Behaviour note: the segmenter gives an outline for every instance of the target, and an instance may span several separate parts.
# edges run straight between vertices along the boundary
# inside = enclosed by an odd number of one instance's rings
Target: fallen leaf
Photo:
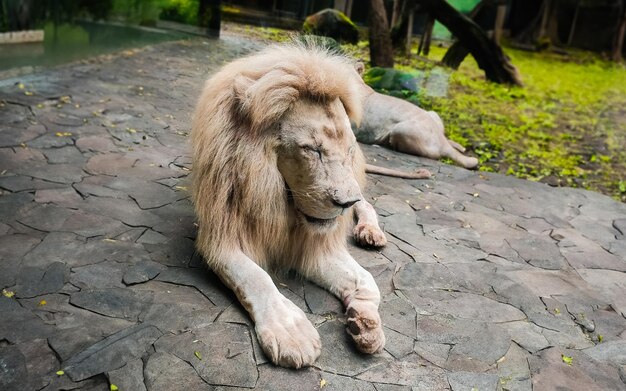
[[[573,359],[573,357],[566,356],[562,354],[562,361],[567,364],[570,365],[572,365]]]
[[[39,306],[43,306],[47,304],[47,301],[45,300],[41,300],[38,304]]]
[[[120,389],[114,384],[110,384],[110,390],[113,391],[117,391]]]
[[[15,294],[15,292],[4,289],[2,291],[3,296],[7,297],[8,298],[12,298]]]
[[[60,370],[56,372],[56,375],[61,376],[65,374],[66,373],[62,370]]]
[[[57,132],[54,134],[58,137],[68,137],[74,135],[70,132]]]
[[[560,308],[556,308],[553,310],[555,314],[559,315],[561,312],[559,309]]]
[[[26,91],[23,93],[27,96],[32,96],[33,94],[34,93],[30,91]]]
[[[601,343],[603,342],[603,335],[598,334],[598,342]]]
[[[25,87],[26,86],[22,83],[19,83],[18,86],[18,88],[23,90]]]
[[[195,351],[194,354],[199,360],[202,360],[202,357],[200,352],[199,351]]]
[[[321,379],[320,382],[320,389],[326,386],[327,383],[325,379]]]
[[[473,197],[479,197],[479,193],[475,193],[474,192]]]

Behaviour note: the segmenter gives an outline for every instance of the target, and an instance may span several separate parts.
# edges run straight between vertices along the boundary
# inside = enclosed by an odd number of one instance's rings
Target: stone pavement
[[[341,303],[317,286],[292,277],[275,279],[282,292],[304,310],[321,333],[323,352],[313,368],[297,371],[274,367],[260,351],[250,321],[231,295],[204,266],[192,247],[196,229],[187,190],[190,164],[187,142],[189,115],[206,75],[228,60],[254,49],[257,45],[229,37],[217,42],[192,41],[167,43],[0,82],[0,289],[0,390],[108,389],[113,383],[121,390],[378,390],[626,390],[626,206],[597,193],[554,187],[503,176],[470,171],[369,146],[363,147],[370,162],[407,169],[426,165],[437,174],[434,180],[417,181],[371,176],[366,192],[379,213],[390,243],[380,252],[351,247],[352,253],[377,279],[383,298],[380,308],[387,338],[386,351],[374,356],[359,355],[347,340]]]

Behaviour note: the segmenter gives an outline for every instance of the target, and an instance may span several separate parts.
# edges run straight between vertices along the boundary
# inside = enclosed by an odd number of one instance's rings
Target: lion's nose
[[[332,197],[332,201],[334,205],[345,209],[350,207],[353,205],[357,202],[361,200],[359,197],[347,199],[341,199],[337,197]]]

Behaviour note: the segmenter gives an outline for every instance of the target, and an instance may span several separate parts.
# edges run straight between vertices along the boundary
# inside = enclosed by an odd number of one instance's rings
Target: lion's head
[[[334,228],[338,217],[347,212],[350,207],[363,197],[354,171],[358,157],[358,146],[350,126],[350,121],[339,99],[328,102],[316,102],[305,98],[294,103],[293,107],[279,120],[277,155],[277,167],[284,179],[293,200],[294,207],[302,221],[314,229],[321,230]]]
[[[205,255],[213,255],[217,246],[236,245],[251,251],[270,243],[284,246],[288,235],[317,235],[320,246],[325,245],[319,235],[333,236],[333,244],[343,235],[349,208],[362,197],[359,185],[365,177],[363,157],[350,127],[350,121],[358,122],[362,106],[360,79],[352,63],[345,58],[322,50],[300,46],[271,48],[227,65],[207,82],[195,112],[192,136],[194,151],[193,173],[194,181],[194,199],[200,226],[198,246]],[[254,254],[260,259],[264,254]]]

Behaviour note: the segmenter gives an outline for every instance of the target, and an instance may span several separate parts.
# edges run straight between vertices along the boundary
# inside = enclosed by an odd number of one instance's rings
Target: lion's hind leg
[[[453,140],[447,139],[447,140],[452,147],[458,151],[462,153],[466,152],[466,148],[461,145]]]
[[[239,250],[223,256],[221,261],[213,262],[210,266],[218,274],[221,279],[236,295],[255,323],[255,327],[260,344],[267,357],[274,363],[280,366],[298,368],[312,365],[321,353],[321,344],[319,335],[302,310],[282,295],[275,286],[270,276],[259,266]]]
[[[467,169],[472,169],[476,167],[479,162],[477,158],[469,156],[464,155],[451,145],[450,145],[442,151],[442,156],[447,157],[454,161],[454,162]]]

